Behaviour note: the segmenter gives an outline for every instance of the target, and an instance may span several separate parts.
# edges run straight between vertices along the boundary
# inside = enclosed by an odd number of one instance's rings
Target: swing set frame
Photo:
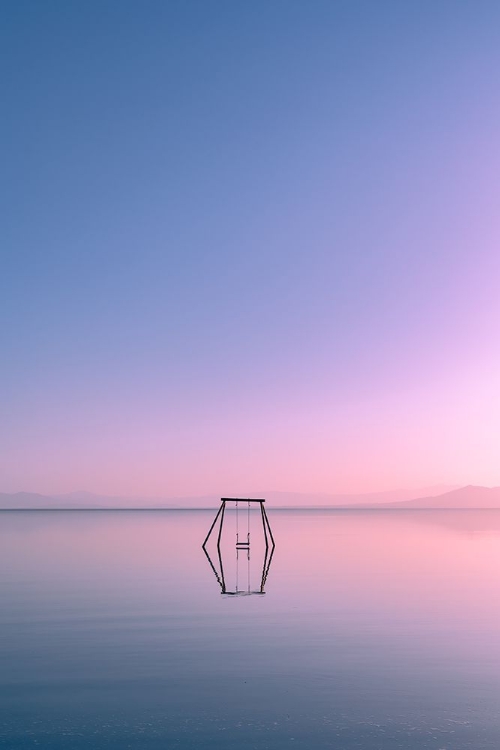
[[[203,550],[221,588],[221,593],[228,595],[238,595],[265,594],[264,589],[275,547],[275,543],[264,504],[266,499],[238,498],[221,498],[221,504],[202,545]],[[247,560],[250,561],[250,504],[259,504],[265,543],[265,550],[260,589],[243,591],[237,588],[233,590],[227,590],[221,551],[221,541],[226,507],[227,503],[235,503],[237,528],[236,535],[236,549],[237,561],[240,550],[247,550]],[[245,541],[240,541],[238,525],[238,503],[247,504],[248,514],[248,527]],[[207,550],[207,544],[216,526],[218,521],[217,538],[217,552],[219,571],[214,564]]]

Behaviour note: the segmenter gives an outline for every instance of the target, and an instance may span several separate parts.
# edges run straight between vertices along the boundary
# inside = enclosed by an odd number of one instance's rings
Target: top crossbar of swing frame
[[[221,498],[221,503],[231,502],[240,503],[238,502],[247,503],[266,503],[265,499],[261,499],[239,498]]]

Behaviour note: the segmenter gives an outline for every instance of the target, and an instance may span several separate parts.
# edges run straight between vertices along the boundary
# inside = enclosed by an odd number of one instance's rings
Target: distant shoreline
[[[397,507],[363,506],[270,506],[271,512],[282,511],[297,511],[320,512],[324,511],[337,512],[418,512],[425,512],[488,511],[500,511],[500,507],[403,507],[395,505]],[[67,508],[63,507],[59,508],[0,508],[0,512],[121,512],[212,512],[217,510],[218,506],[211,507],[123,507],[119,508],[113,507]],[[235,509],[227,509],[231,511]]]

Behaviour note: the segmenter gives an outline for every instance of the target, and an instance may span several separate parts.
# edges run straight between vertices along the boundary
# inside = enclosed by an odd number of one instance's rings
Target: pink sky
[[[363,13],[349,3],[273,4],[264,23],[258,5],[240,4],[230,16],[159,4],[110,8],[105,27],[97,5],[86,5],[59,16],[40,4],[28,16],[13,9],[5,18],[2,49],[11,78],[4,106],[9,113],[4,170],[7,184],[1,282],[0,491],[66,492],[81,489],[105,494],[150,495],[246,494],[253,491],[358,492],[464,484],[500,485],[500,212],[500,109],[495,71],[500,69],[499,8],[489,2],[479,12],[474,3],[367,3]]]

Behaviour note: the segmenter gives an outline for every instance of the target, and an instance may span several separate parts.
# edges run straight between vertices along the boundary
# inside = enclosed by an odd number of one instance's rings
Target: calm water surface
[[[200,546],[215,512],[2,512],[0,516],[0,748],[113,748],[221,748],[363,749],[499,750],[500,742],[500,511],[381,512],[282,511],[267,509],[277,544],[263,596],[224,596]],[[228,514],[223,542],[224,569],[232,588],[248,589],[260,583],[263,548],[258,539],[257,514],[251,516],[252,550],[250,565],[243,554],[236,565],[234,545],[235,514]]]

